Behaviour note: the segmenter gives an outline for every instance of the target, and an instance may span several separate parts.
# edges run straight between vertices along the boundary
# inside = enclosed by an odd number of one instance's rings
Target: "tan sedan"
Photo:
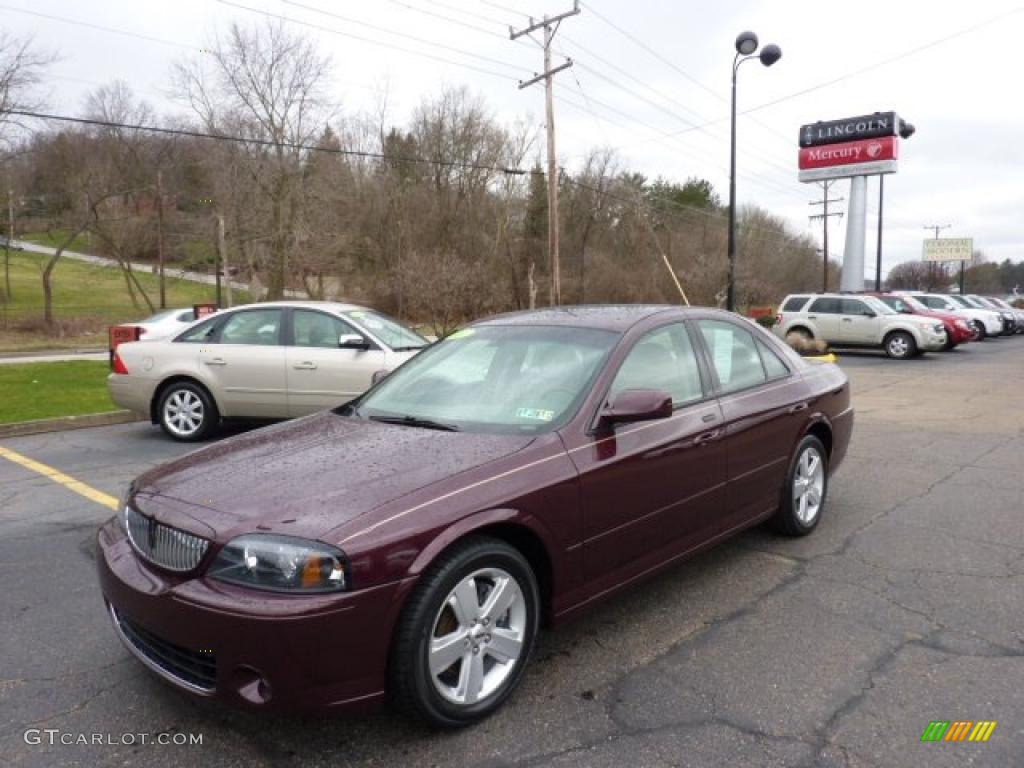
[[[175,440],[192,441],[209,436],[223,418],[289,418],[340,405],[367,390],[375,374],[395,369],[430,342],[393,319],[368,308],[332,302],[288,301],[247,305],[223,311],[195,323],[167,340],[129,342],[118,347],[107,383],[112,400],[119,406],[147,416]]]

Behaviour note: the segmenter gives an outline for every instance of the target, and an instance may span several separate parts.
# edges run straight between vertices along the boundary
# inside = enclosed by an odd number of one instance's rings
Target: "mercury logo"
[[[878,157],[882,150],[882,145],[878,142],[871,142],[866,146],[866,151],[869,156],[873,158]]]

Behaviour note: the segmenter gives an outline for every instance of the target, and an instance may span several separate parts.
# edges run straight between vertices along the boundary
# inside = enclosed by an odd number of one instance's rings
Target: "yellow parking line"
[[[94,502],[117,512],[118,504],[117,499],[51,467],[31,459],[7,448],[0,447],[0,456],[41,475]]]

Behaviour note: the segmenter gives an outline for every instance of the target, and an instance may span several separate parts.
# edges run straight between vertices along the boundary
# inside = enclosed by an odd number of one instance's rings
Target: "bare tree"
[[[257,184],[269,207],[269,232],[271,258],[268,286],[268,298],[281,298],[286,287],[290,259],[297,251],[295,236],[301,213],[300,189],[304,151],[298,146],[312,143],[328,123],[333,111],[324,93],[329,73],[329,59],[321,55],[311,41],[288,31],[283,21],[268,21],[265,25],[248,28],[233,23],[224,38],[216,38],[209,52],[177,64],[173,73],[176,95],[187,103],[207,131],[245,137],[260,142],[245,145],[249,163],[243,184]]]

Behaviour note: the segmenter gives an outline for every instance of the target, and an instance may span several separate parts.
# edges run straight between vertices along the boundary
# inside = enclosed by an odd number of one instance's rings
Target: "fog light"
[[[241,666],[236,668],[232,675],[232,684],[239,696],[247,702],[258,705],[266,704],[270,701],[272,694],[271,684],[258,671],[250,667]]]

